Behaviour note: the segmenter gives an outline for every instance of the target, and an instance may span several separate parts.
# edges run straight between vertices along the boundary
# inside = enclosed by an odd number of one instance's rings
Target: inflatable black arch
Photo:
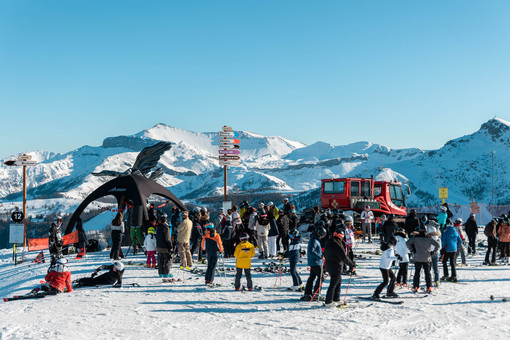
[[[127,201],[132,200],[135,206],[143,206],[144,220],[148,220],[148,215],[146,205],[147,198],[152,194],[161,196],[166,198],[173,202],[180,210],[187,210],[179,199],[166,188],[151,180],[142,175],[129,174],[117,177],[99,187],[93,192],[81,203],[73,214],[66,227],[65,232],[66,235],[72,232],[75,227],[77,220],[88,205],[95,200],[104,196],[113,195],[116,199],[118,204],[118,208],[124,210]]]

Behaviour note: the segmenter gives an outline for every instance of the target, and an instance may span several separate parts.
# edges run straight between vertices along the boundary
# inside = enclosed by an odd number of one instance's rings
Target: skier
[[[292,204],[290,203],[288,198],[283,198],[283,210],[285,215],[289,215],[292,209]]]
[[[442,232],[445,227],[445,225],[448,218],[447,210],[448,210],[446,206],[442,205],[440,207],[440,211],[437,216],[437,219],[438,223]]]
[[[411,235],[417,228],[420,224],[420,222],[417,216],[416,215],[416,211],[412,208],[408,216],[406,217],[405,222],[404,228],[406,233],[408,237],[411,237]]]
[[[203,236],[203,230],[202,226],[200,222],[201,214],[199,207],[195,207],[193,211],[192,226],[192,230],[190,242],[191,244],[191,255],[198,251],[197,257],[197,261],[203,262],[203,257],[201,245]]]
[[[425,225],[427,232],[427,236],[436,241],[440,245],[432,251],[435,251],[431,256],[431,263],[432,269],[434,273],[434,286],[438,288],[440,279],[439,268],[440,252],[442,247],[441,244],[441,234],[439,224],[433,220],[429,220]],[[422,216],[425,217],[427,216]]]
[[[415,271],[413,281],[413,292],[417,292],[420,284],[421,269],[423,268],[425,279],[427,292],[431,293],[432,287],[430,265],[433,255],[439,251],[440,247],[439,243],[433,239],[427,236],[425,226],[421,225],[417,229],[418,234],[410,238],[406,243],[408,248],[414,255]]]
[[[380,294],[387,285],[387,292],[386,297],[399,297],[395,292],[394,294],[395,280],[395,276],[391,267],[394,260],[397,260],[397,256],[395,256],[394,248],[398,240],[393,236],[389,238],[388,242],[383,242],[381,246],[382,254],[379,265],[380,270],[383,278],[383,282],[377,287],[372,296],[373,299],[378,300],[380,299]]]
[[[336,307],[340,302],[341,275],[345,263],[349,266],[354,266],[351,260],[347,257],[343,243],[345,233],[344,229],[340,228],[335,231],[330,239],[326,243],[324,251],[325,263],[325,269],[330,275],[330,284],[326,294],[325,307]]]
[[[289,215],[284,214],[283,210],[279,210],[279,217],[277,221],[276,220],[277,223],[279,235],[277,242],[277,252],[280,252],[280,242],[279,242],[281,239],[281,244],[284,252],[288,251],[290,237],[289,239],[289,232],[290,220],[288,216]]]
[[[370,206],[366,205],[365,208],[361,214],[363,238],[362,239],[364,243],[365,241],[365,237],[368,236],[368,242],[372,244],[372,237],[371,228],[372,222],[374,219],[374,215],[372,211],[370,210]]]
[[[232,247],[234,243],[233,239],[235,235],[232,223],[232,213],[230,209],[229,209],[225,218],[225,222],[221,230],[221,237],[224,248],[224,253],[225,258],[229,258],[231,257],[233,253],[232,251]]]
[[[180,268],[189,270],[193,265],[192,256],[190,250],[190,239],[193,227],[193,223],[191,221],[188,217],[188,211],[181,211],[181,218],[182,220],[178,226],[177,231],[177,241],[179,253],[181,264]]]
[[[123,219],[123,213],[119,211],[114,218],[111,223],[111,232],[112,246],[110,254],[110,258],[114,260],[120,260],[120,255],[121,249],[120,249],[123,233],[124,235],[125,229]]]
[[[396,256],[400,257],[399,264],[399,270],[396,277],[396,283],[397,287],[404,286],[402,287],[407,287],[408,272],[409,260],[409,254],[410,252],[406,244],[407,240],[405,231],[396,231],[395,235],[397,242],[394,249]]]
[[[118,261],[114,261],[111,265],[103,265],[99,267],[92,273],[91,277],[86,278],[82,278],[75,281],[77,283],[77,287],[85,286],[108,285],[113,285],[113,287],[120,288],[122,285],[122,278],[124,271],[124,266],[122,262]],[[102,270],[107,270],[109,271],[99,276],[96,275]]]
[[[485,258],[484,265],[495,265],[496,261],[496,253],[498,242],[496,230],[496,226],[497,222],[495,219],[493,219],[485,226],[484,233],[487,238],[488,242],[488,247],[487,252]],[[491,253],[492,250],[492,258],[490,262],[489,261]]]
[[[219,255],[223,252],[223,247],[220,235],[215,231],[213,223],[208,223],[204,225],[206,232],[202,240],[201,249],[206,252],[207,260],[207,268],[205,276],[205,285],[213,285],[216,267]]]
[[[308,265],[310,268],[310,274],[308,279],[306,283],[304,294],[301,300],[308,301],[312,299],[313,294],[315,294],[314,299],[319,300],[319,296],[317,293],[322,284],[323,276],[323,258],[322,249],[320,241],[327,233],[323,226],[317,226],[312,234],[308,243],[307,250],[307,257]],[[314,282],[317,277],[317,280],[314,287],[312,292],[312,287]]]
[[[255,227],[258,239],[259,251],[260,254],[259,259],[268,259],[268,245],[267,241],[270,228],[270,223],[265,213],[259,217],[256,222]]]
[[[293,284],[290,288],[290,290],[297,291],[302,288],[302,281],[297,270],[297,263],[299,262],[300,254],[301,237],[299,231],[296,229],[294,229],[289,232],[290,239],[291,241],[289,246],[289,250],[285,253],[285,257],[289,258],[289,263],[290,271],[292,278]]]
[[[62,216],[57,215],[54,220],[49,230],[49,251],[51,255],[51,265],[55,264],[58,259],[62,257],[62,248],[63,244],[62,233],[61,227],[63,220]]]
[[[161,276],[164,283],[173,276],[170,272],[172,265],[172,255],[173,247],[171,237],[171,228],[167,222],[167,213],[162,213],[159,217],[159,223],[156,230],[156,244],[157,242],[156,250],[158,254],[157,258],[158,266],[158,272],[160,278]]]
[[[156,260],[155,256],[157,241],[155,235],[155,230],[152,226],[148,228],[148,233],[144,241],[144,242],[143,246],[147,254],[147,259],[146,263],[148,268],[155,268],[156,266]]]
[[[509,264],[510,250],[510,229],[509,220],[505,215],[505,217],[498,231],[499,242],[501,243],[501,252],[502,264]]]
[[[271,258],[277,256],[277,241],[279,234],[276,220],[279,216],[278,215],[278,210],[273,209],[274,204],[270,201],[266,207],[267,212],[267,216],[270,223],[270,227],[268,235],[268,256]],[[273,214],[276,212],[276,216]]]
[[[38,292],[38,295],[42,294],[47,295],[55,295],[64,292],[67,287],[67,292],[72,292],[73,290],[71,283],[71,273],[66,265],[68,261],[64,258],[57,259],[55,264],[51,265],[45,278],[45,283],[41,285],[41,290],[45,292],[43,293]]]
[[[476,255],[476,239],[478,232],[478,226],[476,220],[476,215],[472,213],[468,219],[465,224],[465,230],[468,240],[468,255]]]
[[[383,228],[383,240],[386,244],[387,243],[389,242],[390,238],[394,237],[394,234],[397,229],[397,225],[395,223],[393,219],[393,214],[389,214],[387,220],[384,224],[382,230]]]
[[[466,238],[465,234],[462,229],[462,225],[463,221],[461,218],[457,218],[454,223],[454,227],[457,232],[461,238],[462,242],[457,248],[457,250],[455,256],[455,261],[457,264],[457,259],[460,253],[461,257],[461,265],[463,266],[467,266],[466,259],[465,248]]]
[[[347,255],[353,264],[353,266],[352,267],[348,267],[348,272],[352,273],[352,275],[356,275],[355,269],[355,265],[353,249],[355,238],[353,228],[353,220],[352,216],[346,216],[343,213],[339,215],[341,216],[345,216],[345,240],[344,239],[345,248]]]
[[[443,272],[444,276],[440,279],[445,281],[457,282],[456,270],[455,265],[455,256],[457,249],[462,243],[460,236],[452,225],[451,220],[447,220],[445,224],[446,225],[446,229],[442,235],[441,239],[443,247],[442,250],[444,252],[442,264],[443,264]],[[448,267],[447,263],[449,259],[450,261],[452,274],[451,278],[448,274]]]
[[[236,257],[236,273],[234,286],[236,291],[240,290],[242,273],[243,269],[247,280],[247,287],[249,291],[252,291],[253,287],[251,276],[251,258],[255,256],[255,252],[254,247],[249,241],[249,236],[246,232],[240,235],[241,243],[237,245],[233,255]]]

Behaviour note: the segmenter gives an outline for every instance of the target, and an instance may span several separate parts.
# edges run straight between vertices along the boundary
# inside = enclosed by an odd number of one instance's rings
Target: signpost
[[[19,212],[14,212],[12,218],[15,223],[17,221],[13,218],[15,217],[19,220],[20,215],[23,222],[24,229],[23,234],[23,245],[25,250],[27,245],[26,242],[27,228],[26,213],[27,175],[27,166],[36,166],[37,162],[31,160],[32,156],[24,154],[19,156],[16,160],[9,160],[3,163],[7,166],[23,166],[23,210],[22,215],[17,214],[14,217],[14,214]],[[22,257],[23,262],[25,254],[23,250]]]
[[[238,138],[240,137],[240,133],[236,131],[233,131],[232,127],[227,126],[223,126],[221,131],[218,132],[219,139],[218,150],[219,155],[218,159],[219,161],[219,165],[224,167],[224,207],[227,206],[227,166],[241,166],[239,145],[240,141]]]
[[[445,203],[445,199],[449,198],[448,197],[448,188],[446,187],[440,187],[439,190],[439,198],[443,200],[443,204]]]

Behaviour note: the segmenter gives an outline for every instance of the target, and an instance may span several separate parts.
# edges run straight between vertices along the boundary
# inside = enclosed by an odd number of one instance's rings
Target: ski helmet
[[[325,221],[321,220],[320,219],[317,223],[317,227],[321,227],[325,228]]]
[[[365,209],[370,209],[370,206],[369,205],[365,205]]]
[[[383,214],[383,215],[380,216],[380,219],[383,220],[387,220],[387,216]]]
[[[333,234],[333,236],[340,238],[343,238],[345,234],[345,229],[341,227],[340,227],[338,228],[337,228]]]
[[[455,220],[455,224],[462,224],[463,222],[462,218],[458,218]]]
[[[125,270],[124,269],[124,264],[122,262],[118,261],[114,261],[113,264],[114,267],[119,271]]]
[[[315,228],[314,233],[320,238],[321,238],[325,237],[327,233],[326,229],[322,226],[321,227],[320,225]]]
[[[167,214],[163,212],[159,215],[159,217],[161,221],[162,222],[166,222],[167,218]]]
[[[63,218],[61,215],[56,215],[54,219],[55,224],[56,223],[60,220],[60,221],[64,219]]]
[[[299,237],[300,234],[298,230],[296,229],[294,229],[289,232],[289,236],[290,238],[294,238]]]
[[[352,216],[346,216],[345,219],[345,223],[353,223],[353,219]]]
[[[202,207],[200,211],[202,214],[206,214],[208,211],[206,207]]]
[[[59,258],[56,262],[57,264],[61,264],[64,265],[68,263],[68,260],[62,257],[63,258]]]
[[[440,206],[440,210],[443,212],[446,212],[447,211],[447,207],[445,206]]]
[[[269,207],[274,206],[274,204],[271,200],[270,202],[267,203],[267,206],[271,206]]]
[[[155,232],[155,228],[151,227],[149,228],[148,229],[148,234],[154,234]]]
[[[246,233],[242,233],[240,236],[240,240],[247,240],[249,239],[249,235]]]

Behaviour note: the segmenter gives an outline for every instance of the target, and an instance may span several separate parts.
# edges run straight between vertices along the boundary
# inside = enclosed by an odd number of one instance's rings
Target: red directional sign
[[[222,144],[220,143],[227,144],[239,144],[240,142],[240,140],[238,139],[232,139],[222,138],[224,139],[219,139],[219,143]]]

